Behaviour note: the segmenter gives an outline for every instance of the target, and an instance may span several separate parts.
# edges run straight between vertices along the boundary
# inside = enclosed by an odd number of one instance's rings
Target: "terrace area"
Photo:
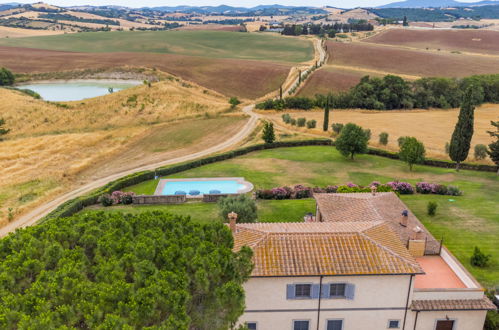
[[[416,260],[423,269],[425,274],[416,276],[415,281],[415,289],[448,288],[466,288],[466,286],[463,282],[447,263],[444,260],[441,256],[436,255],[434,256],[425,256],[416,258]]]

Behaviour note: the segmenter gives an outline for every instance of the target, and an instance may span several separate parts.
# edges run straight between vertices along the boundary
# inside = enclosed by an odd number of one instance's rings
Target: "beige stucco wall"
[[[448,317],[450,319],[456,320],[455,325],[453,330],[482,330],[485,321],[486,311],[443,311],[439,312],[420,312],[417,321],[416,330],[435,330],[436,320],[444,320]],[[410,312],[407,320],[406,329],[414,329],[415,312]]]
[[[325,329],[327,319],[343,319],[345,329],[387,329],[388,320],[394,319],[403,321],[410,278],[410,275],[398,275],[394,276],[349,276],[323,277],[323,286],[333,282],[355,284],[355,296],[353,300],[343,299],[321,299],[321,310],[319,324],[319,329]],[[289,277],[287,278],[251,278],[244,286],[246,294],[246,312],[240,319],[240,323],[249,322],[257,322],[259,329],[292,329],[292,320],[310,320],[311,329],[317,329],[317,317],[318,299],[286,300],[286,284],[308,283],[319,284],[320,277]]]
[[[400,320],[401,330],[403,322],[410,275],[397,275],[395,276],[349,276],[323,277],[323,285],[333,282],[348,283],[355,284],[355,296],[353,300],[343,299],[321,299],[321,309],[319,323],[319,329],[326,329],[326,319],[343,319],[345,330],[368,330],[387,329],[388,320]],[[286,300],[286,284],[308,283],[319,284],[320,277],[277,277],[275,278],[252,278],[244,284],[246,295],[246,311],[239,320],[240,324],[247,322],[257,322],[259,330],[285,330],[292,329],[292,320],[310,320],[310,330],[315,330],[317,326],[317,317],[318,299]],[[461,311],[457,312],[420,312],[416,330],[433,330],[436,319],[445,319],[446,315],[457,321],[455,330],[477,330],[482,329],[486,313],[481,311]],[[414,299],[451,299],[462,293],[451,294],[432,292],[427,293],[421,292],[414,293],[411,286],[410,302]],[[416,313],[408,310],[405,329],[413,330]],[[467,297],[478,295],[483,296],[483,292],[478,291],[468,292]]]
[[[323,277],[323,285],[333,282],[348,283],[355,284],[355,297],[353,300],[343,299],[322,299],[321,304],[321,308],[354,308],[405,307],[410,276],[408,275],[397,275],[393,276],[349,276]],[[296,309],[317,309],[318,299],[286,300],[286,288],[287,284],[305,283],[319,284],[319,277],[277,277],[275,278],[252,278],[244,284],[246,295],[246,310]]]

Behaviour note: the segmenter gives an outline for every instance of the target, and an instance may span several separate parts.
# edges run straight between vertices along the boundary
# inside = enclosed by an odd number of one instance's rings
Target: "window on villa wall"
[[[297,284],[291,284],[287,285],[287,299],[315,299],[319,298],[319,284],[301,283]]]
[[[257,330],[257,323],[255,322],[246,322],[246,325],[247,329],[252,330]]]
[[[389,320],[388,324],[388,328],[391,329],[399,329],[400,327],[400,320]]]
[[[326,330],[343,330],[343,320],[328,320],[327,323]]]
[[[310,325],[308,320],[296,320],[294,321],[293,322],[293,330],[309,330],[309,325]]]
[[[354,299],[355,289],[355,285],[347,283],[325,283],[322,288],[322,294],[321,294],[323,298],[336,299]]]

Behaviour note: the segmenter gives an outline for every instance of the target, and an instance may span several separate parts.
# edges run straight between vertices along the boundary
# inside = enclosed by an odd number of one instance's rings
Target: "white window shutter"
[[[286,298],[289,299],[295,299],[295,286],[293,284],[289,284],[287,285]]]
[[[311,288],[311,298],[313,299],[317,299],[319,298],[320,290],[320,285],[318,284],[313,284]]]
[[[354,299],[355,291],[355,285],[353,284],[346,284],[345,290],[345,294],[346,298],[352,300]]]

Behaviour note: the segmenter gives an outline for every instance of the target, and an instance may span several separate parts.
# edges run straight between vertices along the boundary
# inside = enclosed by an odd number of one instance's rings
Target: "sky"
[[[251,7],[262,4],[267,5],[277,3],[282,5],[299,6],[321,6],[328,5],[342,8],[365,7],[371,7],[394,2],[400,0],[279,0],[191,0],[104,0],[45,0],[45,2],[55,5],[60,6],[89,5],[99,6],[106,5],[118,5],[130,7],[144,7],[167,6],[187,5],[196,6],[214,6],[222,4],[241,7]],[[37,1],[22,1],[10,0],[0,1],[0,3],[12,2],[27,3],[32,3]],[[463,2],[475,2],[479,0],[457,0]]]

